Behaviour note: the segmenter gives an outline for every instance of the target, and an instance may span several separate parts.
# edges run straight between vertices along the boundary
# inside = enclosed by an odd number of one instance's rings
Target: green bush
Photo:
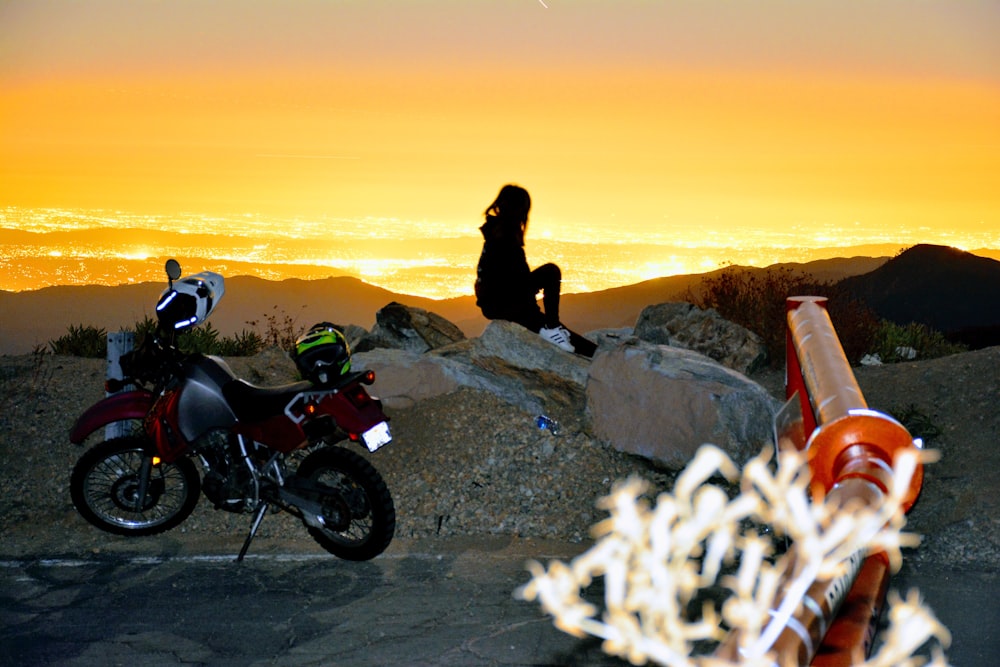
[[[256,355],[267,346],[268,340],[255,331],[245,329],[234,336],[222,337],[210,322],[178,334],[176,343],[179,349],[186,353],[197,353],[236,357]],[[91,326],[71,325],[65,335],[48,342],[46,347],[54,353],[81,357],[102,358],[107,357],[107,333],[104,329]],[[147,316],[122,330],[133,333],[135,347],[139,347],[147,337],[156,334],[157,320]],[[282,341],[286,335],[290,335],[294,345],[294,334],[279,334],[277,319],[269,320],[271,328],[268,335]],[[290,317],[284,325],[290,327]]]
[[[157,321],[150,316],[146,315],[143,320],[135,322],[131,328],[124,329],[133,333],[136,347],[140,346],[147,336],[152,336],[155,332],[158,325]]]
[[[188,353],[214,354],[219,344],[219,332],[213,327],[211,323],[204,324],[187,330],[178,335],[176,343],[178,348],[183,352]]]
[[[244,329],[233,337],[225,337],[218,342],[216,349],[213,353],[223,356],[239,357],[244,356],[251,356],[255,355],[264,349],[265,345],[264,339],[254,331]]]
[[[50,340],[48,344],[53,353],[82,357],[97,358],[105,358],[107,353],[107,346],[106,331],[102,328],[95,327],[90,325],[69,325],[68,333],[54,340]]]
[[[177,345],[183,351],[189,353],[197,353],[236,357],[245,356],[252,356],[260,352],[265,346],[265,342],[261,336],[254,331],[244,330],[233,336],[220,336],[219,332],[209,323],[202,325],[178,334]],[[131,329],[135,334],[136,346],[140,345],[146,336],[153,335],[157,328],[157,321],[147,316],[144,320],[135,323]]]
[[[869,351],[878,355],[882,362],[891,363],[908,360],[912,358],[927,359],[945,356],[968,350],[965,346],[950,342],[940,333],[923,324],[913,322],[902,325],[887,321],[882,321],[876,331]]]
[[[829,284],[817,282],[812,276],[795,272],[788,267],[772,267],[758,272],[736,267],[730,267],[714,277],[708,278],[703,282],[701,295],[693,297],[692,302],[703,308],[713,308],[724,318],[746,328],[760,336],[767,350],[769,363],[773,368],[784,365],[787,323],[786,316],[786,301],[789,296],[824,296],[828,299],[827,308],[848,360],[856,364],[864,354],[869,351],[877,320],[867,307]]]
[[[835,286],[825,289],[822,295],[828,297],[827,309],[848,361],[852,364],[858,364],[863,356],[869,352],[880,321],[873,311],[862,302],[851,296],[844,293]]]

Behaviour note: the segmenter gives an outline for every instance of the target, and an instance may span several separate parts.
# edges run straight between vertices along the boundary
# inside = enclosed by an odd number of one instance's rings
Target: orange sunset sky
[[[134,212],[356,217],[377,216],[430,221],[474,232],[482,211],[504,182],[521,182],[534,196],[532,223],[550,237],[574,237],[576,225],[613,229],[636,241],[667,226],[739,236],[749,230],[865,227],[890,235],[905,227],[929,242],[1000,233],[1000,3],[990,0],[758,1],[754,2],[593,0],[259,1],[6,0],[0,3],[0,206],[120,209]]]

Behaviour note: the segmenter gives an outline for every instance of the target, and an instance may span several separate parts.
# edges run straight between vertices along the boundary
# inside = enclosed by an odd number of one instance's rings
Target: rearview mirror
[[[168,278],[171,282],[178,279],[181,275],[181,267],[178,261],[172,258],[167,260],[165,268]]]

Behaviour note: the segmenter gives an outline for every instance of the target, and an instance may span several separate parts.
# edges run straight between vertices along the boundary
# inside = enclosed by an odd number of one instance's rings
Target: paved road
[[[386,554],[371,562],[351,563],[314,553],[253,554],[241,565],[228,556],[106,554],[80,559],[6,561],[0,564],[0,665],[123,665],[300,666],[323,665],[459,665],[463,666],[626,665],[601,653],[595,640],[576,640],[556,630],[536,605],[515,600],[511,592],[528,579],[523,565],[527,557],[572,557],[580,546],[499,540],[454,540],[431,543],[395,543]],[[911,573],[893,579],[893,587],[906,589],[916,579],[927,600],[955,635],[950,658],[956,667],[994,667],[1000,654],[999,590],[996,575]]]

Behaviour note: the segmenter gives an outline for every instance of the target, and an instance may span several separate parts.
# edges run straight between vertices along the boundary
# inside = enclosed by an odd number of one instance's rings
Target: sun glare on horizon
[[[3,261],[8,267],[0,276],[0,290],[18,291],[60,284],[115,284],[161,280],[163,257],[184,257],[189,269],[222,271],[228,275],[254,275],[271,280],[290,278],[315,279],[339,275],[351,276],[393,292],[436,299],[470,295],[481,241],[475,228],[446,238],[434,233],[446,227],[396,220],[384,236],[372,236],[368,219],[339,220],[339,236],[324,236],[320,226],[304,225],[314,230],[305,235],[290,235],[282,231],[288,220],[252,216],[253,234],[244,237],[250,219],[245,216],[157,216],[110,212],[0,208],[1,235],[10,232],[28,232],[17,245],[3,245]],[[898,234],[887,234],[858,227],[837,234],[809,231],[772,233],[756,229],[744,230],[743,235],[701,235],[698,229],[676,230],[674,234],[634,235],[627,229],[575,227],[569,239],[554,232],[546,221],[533,239],[529,230],[527,253],[532,266],[552,260],[564,267],[563,292],[593,292],[668,276],[705,273],[730,265],[759,266],[857,255],[890,256],[918,242],[949,245],[1000,259],[1000,230],[981,228],[978,233],[931,233],[925,229],[900,230]],[[145,233],[160,239],[160,245],[142,244]],[[199,230],[195,236],[188,232],[164,233],[168,229]],[[89,227],[86,221],[99,221],[99,228]],[[403,228],[409,230],[410,238],[400,235]]]

